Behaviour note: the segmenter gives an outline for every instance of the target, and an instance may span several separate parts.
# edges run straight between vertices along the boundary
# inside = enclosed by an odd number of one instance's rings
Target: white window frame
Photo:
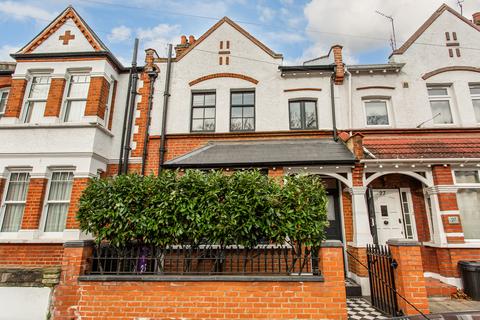
[[[475,100],[479,100],[480,102],[480,92],[479,94],[475,94],[471,93],[471,88],[475,87],[476,88],[478,87],[480,90],[480,84],[476,83],[478,84],[469,84],[470,96],[471,94],[472,107],[473,109],[473,103]],[[480,119],[475,119],[477,123],[480,123]]]
[[[28,116],[28,111],[29,103],[32,102],[44,102],[46,103],[48,99],[48,93],[46,97],[42,99],[34,98],[29,98],[32,87],[34,78],[37,77],[48,77],[50,82],[49,83],[49,92],[51,84],[51,73],[37,72],[39,73],[33,73],[29,75],[28,83],[27,86],[24,97],[22,112],[21,121],[22,123],[27,124],[32,123],[30,122],[26,122],[27,114]]]
[[[48,207],[50,203],[66,203],[71,204],[71,192],[68,201],[64,200],[58,201],[49,201],[48,199],[50,194],[53,175],[54,173],[63,172],[67,172],[72,173],[73,176],[72,181],[72,185],[74,182],[75,177],[74,173],[74,169],[70,168],[56,168],[50,170],[48,176],[48,180],[47,187],[44,198],[44,204],[42,209],[42,213],[40,225],[40,232],[48,237],[52,237],[57,238],[62,236],[65,229],[61,231],[45,231],[47,217],[48,211]],[[67,211],[67,215],[66,220],[68,217],[68,208]],[[71,190],[73,191],[73,185]]]
[[[8,177],[6,182],[4,186],[3,193],[0,206],[0,235],[8,235],[17,233],[15,232],[1,232],[2,226],[3,228],[4,216],[7,204],[22,204],[26,205],[29,189],[30,186],[28,186],[26,191],[27,193],[25,200],[26,201],[8,201],[8,203],[7,203],[6,199],[8,191],[10,184],[12,174],[19,173],[26,173],[29,175],[28,180],[28,185],[30,182],[31,177],[30,170],[24,169],[13,169],[8,171]],[[22,220],[23,218],[24,211],[22,214]]]
[[[430,111],[432,116],[432,120],[434,126],[452,126],[456,124],[453,105],[452,90],[451,85],[427,85],[427,92]],[[435,119],[433,119],[436,115],[433,112],[431,104],[431,101],[448,101],[451,115],[452,119],[452,123],[435,123]],[[431,96],[428,91],[430,89],[436,89],[446,89],[447,91],[447,95],[442,96],[442,95],[435,96]]]
[[[410,216],[411,225],[412,229],[413,240],[417,240],[418,242],[418,236],[416,224],[416,219],[414,209],[413,201],[410,188],[399,188],[400,196],[400,202],[403,218],[404,230],[405,234],[404,234],[407,239],[407,233],[405,220],[405,216],[408,215]],[[409,211],[408,213],[405,212],[404,207],[405,202],[403,200],[402,193],[405,192],[406,194],[407,199],[406,203],[408,207]]]
[[[377,98],[371,97],[372,98],[368,98],[362,99],[363,106],[364,120],[365,126],[368,127],[376,128],[383,127],[392,127],[393,118],[392,115],[390,103],[390,99],[388,98],[380,98],[382,97]],[[388,124],[370,125],[368,124],[367,117],[367,103],[369,102],[385,102],[387,111]]]
[[[90,72],[86,71],[79,71],[77,72],[71,72],[67,74],[68,79],[65,88],[63,95],[62,110],[61,114],[60,115],[60,122],[65,123],[71,123],[66,121],[65,117],[66,117],[67,108],[70,101],[85,101],[85,108],[88,98],[88,90],[87,92],[87,96],[84,98],[71,98],[68,96],[72,79],[75,76],[83,76],[87,75],[90,76],[89,87],[91,83],[91,76]],[[84,115],[82,115],[83,119]],[[80,122],[82,121],[81,119]],[[76,122],[71,122],[74,123]]]
[[[7,105],[10,92],[10,87],[5,87],[7,88],[1,88],[0,91],[0,101],[2,96],[6,91],[7,93],[7,94],[3,111],[1,109],[0,112],[0,117],[1,119],[4,115],[6,109],[6,105]]]
[[[476,171],[480,178],[480,169],[472,168],[460,168],[458,169],[453,169],[452,172],[454,184],[457,188],[456,192],[463,189],[480,189],[480,182],[478,183],[461,183],[457,182],[457,180],[455,174],[456,171]],[[467,243],[469,242],[472,243],[476,243],[480,242],[480,236],[479,238],[473,239],[467,239],[463,240]],[[462,216],[459,207],[459,214],[462,219]],[[462,221],[462,227],[463,225],[463,219]]]

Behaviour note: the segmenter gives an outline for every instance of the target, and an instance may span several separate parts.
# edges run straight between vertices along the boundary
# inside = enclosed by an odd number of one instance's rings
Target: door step
[[[346,278],[345,280],[346,292],[347,297],[361,297],[362,295],[361,286],[358,284],[353,280],[349,278]]]

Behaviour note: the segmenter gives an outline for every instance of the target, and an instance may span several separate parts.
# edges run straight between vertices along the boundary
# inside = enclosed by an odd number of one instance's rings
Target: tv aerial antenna
[[[394,20],[392,16],[391,15],[387,15],[377,10],[375,10],[376,13],[390,20],[391,24],[392,31],[392,35],[390,40],[391,42],[391,46],[393,51],[397,49],[396,36],[395,31]]]
[[[457,0],[457,5],[458,5],[460,9],[460,13],[463,17],[463,4],[464,0]]]

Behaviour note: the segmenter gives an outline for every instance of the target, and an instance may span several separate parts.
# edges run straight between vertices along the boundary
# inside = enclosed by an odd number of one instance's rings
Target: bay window
[[[24,115],[23,116],[23,123],[36,123],[40,122],[44,115],[46,103],[50,86],[50,76],[46,75],[37,75],[33,76],[30,82],[29,91],[26,99]]]
[[[85,108],[87,99],[90,82],[90,75],[86,74],[72,74],[69,80],[67,92],[65,99],[65,109],[63,119],[66,122],[77,122],[81,120],[85,112]]]
[[[480,178],[478,170],[458,170],[454,171],[455,182],[458,187],[457,198],[462,224],[465,240],[480,240]]]
[[[433,86],[428,88],[428,92],[432,115],[434,124],[453,124],[453,118],[451,108],[451,104],[450,87],[443,87]]]
[[[2,219],[1,232],[17,232],[20,228],[26,201],[30,177],[29,172],[11,172],[10,175],[2,208]]]
[[[73,184],[73,172],[53,172],[50,182],[46,203],[46,214],[44,232],[59,232],[63,231],[65,227],[67,214],[69,209],[71,193]]]

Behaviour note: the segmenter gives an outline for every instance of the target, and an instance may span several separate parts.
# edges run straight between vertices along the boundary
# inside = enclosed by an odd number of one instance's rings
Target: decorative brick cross
[[[72,35],[70,30],[66,30],[64,35],[59,36],[59,40],[63,40],[63,45],[68,45],[70,40],[71,40],[75,39],[75,35]]]

